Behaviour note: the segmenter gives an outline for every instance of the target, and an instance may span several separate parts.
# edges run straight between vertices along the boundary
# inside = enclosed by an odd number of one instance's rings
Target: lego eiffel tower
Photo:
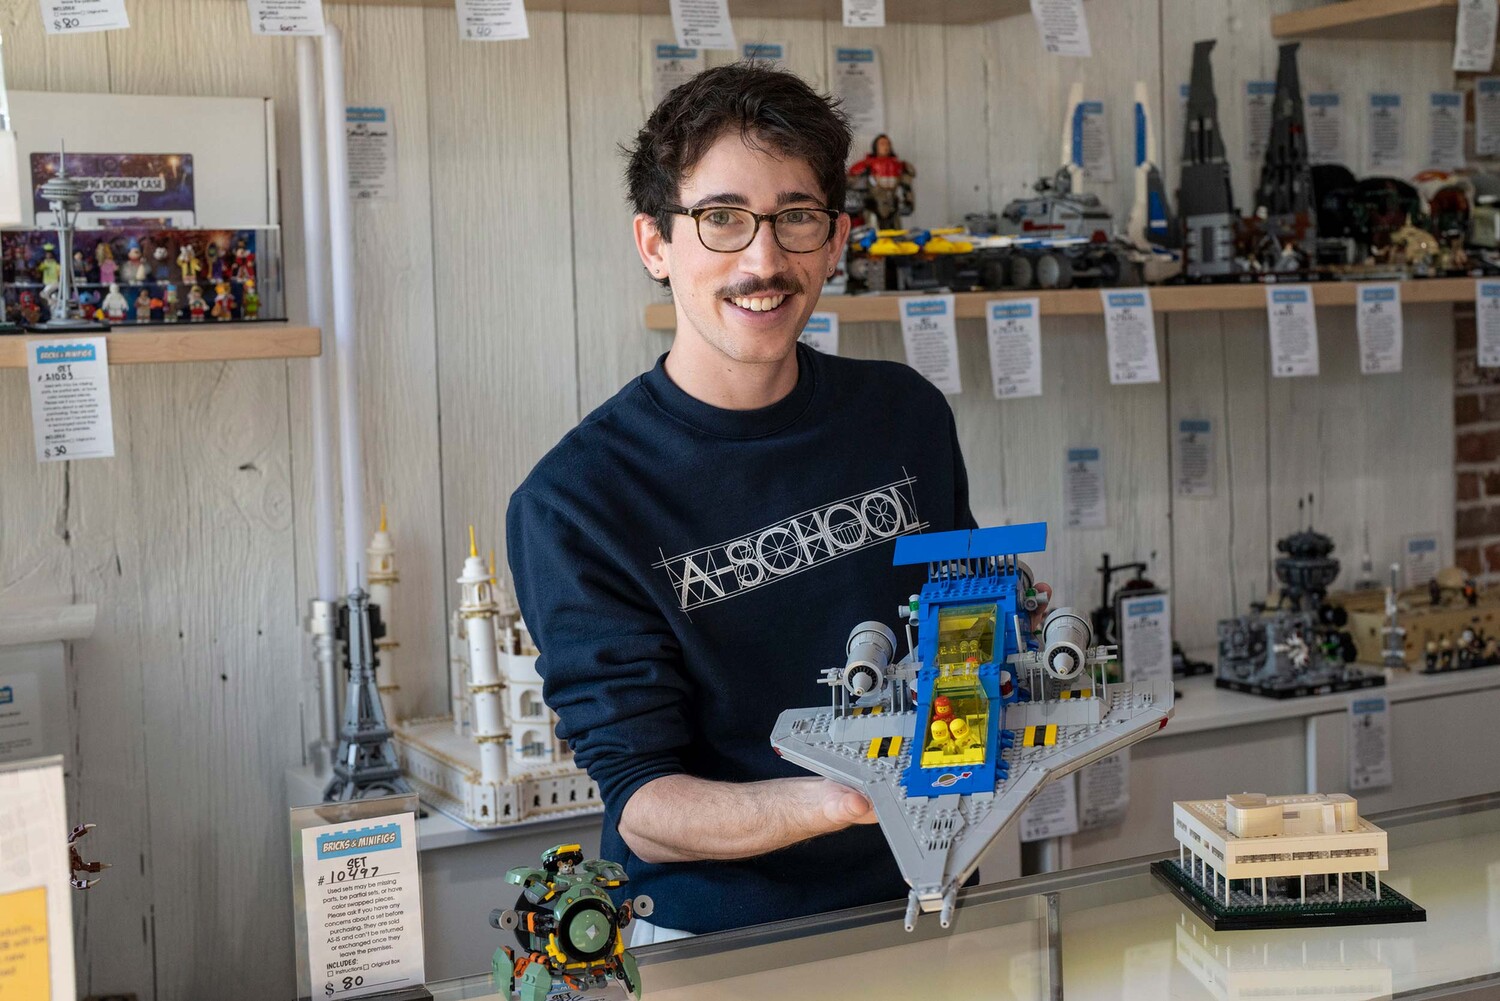
[[[376,796],[409,793],[413,791],[401,774],[392,743],[392,731],[387,723],[377,689],[372,644],[371,609],[366,591],[357,587],[349,596],[347,604],[347,645],[349,665],[345,710],[333,776],[324,790],[323,802],[340,802]]]

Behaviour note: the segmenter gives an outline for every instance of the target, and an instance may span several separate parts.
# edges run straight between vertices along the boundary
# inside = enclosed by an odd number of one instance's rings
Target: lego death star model
[[[985,851],[1044,785],[1160,730],[1174,711],[1171,679],[1108,684],[1103,671],[1115,648],[1095,646],[1088,618],[1067,607],[1050,611],[1038,631],[1031,620],[1042,608],[1031,571],[1017,556],[1045,550],[1045,522],[901,537],[895,546],[895,565],[928,565],[928,582],[899,613],[906,621],[908,655],[897,663],[895,634],[882,622],[862,622],[850,634],[845,665],[824,670],[822,681],[831,689],[831,706],[786,710],[776,722],[771,740],[778,755],[868,796],[910,891],[904,926],[913,930],[918,913],[939,912],[943,928],[951,924],[959,887],[972,874]]]

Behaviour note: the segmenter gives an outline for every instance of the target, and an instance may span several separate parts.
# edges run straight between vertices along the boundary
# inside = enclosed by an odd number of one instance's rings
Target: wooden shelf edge
[[[1453,17],[1433,18],[1445,12],[1456,13],[1458,0],[1334,0],[1318,6],[1273,16],[1271,23],[1272,36],[1279,39],[1300,37],[1425,39],[1452,38],[1454,27]]]
[[[274,323],[258,324],[241,324],[226,330],[215,324],[121,327],[106,333],[109,359],[111,365],[169,363],[314,357],[321,353],[321,331],[317,328]],[[0,368],[26,368],[25,344],[35,338],[60,339],[79,335],[52,335],[23,333],[0,335]]]
[[[1177,313],[1264,310],[1266,289],[1279,286],[1248,283],[1240,284],[1160,286],[1149,287],[1154,312],[1168,314]],[[1098,289],[1072,289],[1046,292],[975,292],[955,294],[955,316],[960,319],[983,319],[987,301],[1038,297],[1042,317],[1102,316],[1102,301]],[[818,310],[838,313],[841,323],[898,322],[899,295],[874,296],[830,296],[819,299]],[[1408,280],[1400,283],[1403,304],[1473,303],[1476,278],[1461,277]],[[1360,282],[1310,282],[1316,306],[1354,306]],[[645,325],[649,330],[670,331],[675,330],[675,310],[671,303],[654,303],[645,308]]]
[[[1028,0],[891,0],[886,9],[887,23],[978,24],[1029,12]],[[842,17],[841,5],[833,0],[737,0],[731,14],[736,18],[767,18],[840,22]],[[669,0],[526,0],[527,9],[533,11],[561,11],[569,13],[665,16],[670,14]],[[354,6],[374,6],[416,8],[453,9],[453,0],[325,0],[330,3]]]

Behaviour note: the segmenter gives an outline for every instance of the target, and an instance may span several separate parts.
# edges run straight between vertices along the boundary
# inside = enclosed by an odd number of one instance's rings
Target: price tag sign
[[[885,27],[885,0],[842,0],[843,23],[844,27]]]
[[[1314,164],[1343,163],[1347,156],[1345,149],[1345,119],[1342,95],[1336,92],[1308,93],[1306,103],[1306,129],[1309,161]]]
[[[1270,341],[1272,376],[1279,377],[1314,376],[1319,375],[1319,352],[1316,314],[1310,286],[1276,286],[1265,288]]]
[[[460,39],[468,41],[503,41],[527,39],[530,35],[523,0],[455,0]]]
[[[961,393],[961,386],[954,314],[954,295],[903,298],[900,309],[907,363],[932,382],[946,394],[953,395]]]
[[[253,35],[296,35],[319,36],[324,35],[325,25],[321,0],[247,0]]]
[[[1107,499],[1101,450],[1097,447],[1067,448],[1064,472],[1064,504],[1066,525],[1070,528],[1102,528],[1107,526]]]
[[[1361,361],[1361,373],[1368,375],[1400,372],[1402,368],[1403,346],[1403,321],[1400,284],[1396,283],[1363,284],[1359,287],[1356,318]]]
[[[1086,831],[1122,823],[1129,805],[1129,749],[1126,748],[1081,769],[1078,775],[1078,798],[1079,829]]]
[[[1139,681],[1170,680],[1172,676],[1172,642],[1170,601],[1166,593],[1149,593],[1121,598],[1117,601],[1121,664],[1125,679],[1132,682]]]
[[[822,353],[833,355],[837,355],[839,350],[839,314],[831,312],[814,312],[810,316],[799,338],[801,342]]]
[[[1275,81],[1245,81],[1243,99],[1243,118],[1245,130],[1245,155],[1248,160],[1259,161],[1264,155],[1269,140],[1276,87]]]
[[[1155,383],[1161,381],[1154,324],[1154,314],[1149,290],[1142,288],[1131,290],[1100,289],[1104,307],[1111,384]]]
[[[1347,750],[1349,773],[1348,788],[1352,791],[1389,786],[1393,784],[1389,707],[1385,696],[1355,698],[1349,705]]]
[[[1453,70],[1461,72],[1489,72],[1493,66],[1497,29],[1497,0],[1459,0],[1453,64]]]
[[[1205,498],[1215,496],[1215,437],[1213,420],[1206,418],[1186,418],[1178,420],[1174,444],[1174,467],[1173,474],[1177,496]]]
[[[678,44],[683,47],[713,49],[733,49],[737,48],[726,0],[671,0],[670,7]]]
[[[27,342],[28,375],[37,461],[44,462],[114,456],[114,449],[106,338],[98,336],[63,340],[34,339]]]
[[[1021,842],[1031,842],[1075,834],[1079,831],[1079,815],[1074,776],[1069,775],[1044,785],[1023,811],[1019,821]]]
[[[701,49],[681,47],[674,42],[658,40],[650,44],[651,74],[653,86],[653,104],[658,104],[674,89],[687,81],[706,67],[706,60]]]
[[[360,998],[424,985],[423,926],[415,824],[416,796],[397,796],[292,809],[291,814],[295,856],[294,891],[298,914],[299,977],[303,995],[315,998]]]
[[[996,399],[1009,399],[1042,395],[1042,364],[1039,319],[1039,297],[1029,297],[1024,299],[991,301],[986,304],[987,332],[993,391]]]
[[[66,34],[125,29],[130,27],[124,0],[40,0],[42,21],[46,34]]]
[[[1091,57],[1091,42],[1086,17],[1081,0],[1031,0],[1031,9],[1044,50],[1050,54],[1086,58]]]
[[[68,850],[65,840],[68,829],[61,756],[0,765],[0,999],[22,1001],[73,1001],[79,996],[75,986]],[[90,838],[79,845],[87,857]]]
[[[1500,281],[1479,279],[1476,283],[1476,303],[1478,362],[1479,366],[1489,368],[1500,367]]]

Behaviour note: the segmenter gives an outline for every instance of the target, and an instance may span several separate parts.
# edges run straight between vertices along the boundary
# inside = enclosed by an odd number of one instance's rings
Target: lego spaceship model
[[[928,581],[901,611],[909,653],[897,662],[895,633],[876,620],[856,626],[848,639],[846,664],[823,671],[832,705],[782,712],[770,738],[777,753],[801,767],[856,789],[869,798],[910,891],[904,925],[912,931],[918,913],[939,912],[943,928],[951,924],[959,890],[986,850],[1045,784],[1161,730],[1174,710],[1171,679],[1108,684],[1103,670],[1116,648],[1096,645],[1088,617],[1065,607],[1049,611],[1038,628],[1032,617],[1042,609],[1031,570],[1017,556],[1045,550],[1046,524],[1037,523],[900,537],[896,542],[895,565],[927,565]]]
[[[521,951],[502,946],[495,951],[492,963],[493,984],[503,997],[519,996],[520,1001],[543,1001],[558,988],[580,993],[601,989],[615,979],[639,999],[642,987],[635,959],[625,950],[622,933],[636,914],[647,918],[654,908],[650,896],[641,895],[617,907],[606,892],[629,882],[621,865],[607,860],[586,860],[579,844],[557,845],[543,854],[541,868],[522,866],[508,870],[505,881],[523,888],[513,910],[494,909],[489,918],[493,928],[515,932]]]

